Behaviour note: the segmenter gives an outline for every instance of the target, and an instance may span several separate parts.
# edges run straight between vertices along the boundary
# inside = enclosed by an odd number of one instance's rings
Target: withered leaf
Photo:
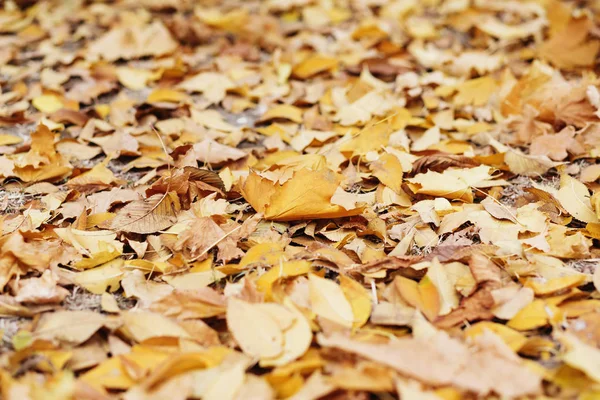
[[[157,194],[145,199],[132,201],[118,211],[115,217],[111,222],[111,228],[119,231],[140,233],[144,234],[153,233],[168,228],[177,222],[177,214],[180,208],[179,200],[175,192],[168,192],[163,195]]]

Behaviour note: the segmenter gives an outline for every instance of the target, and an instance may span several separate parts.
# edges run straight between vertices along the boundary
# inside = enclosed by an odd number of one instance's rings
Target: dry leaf
[[[279,324],[268,312],[257,305],[249,303],[235,298],[231,298],[228,303],[227,310],[227,323],[230,331],[244,352],[253,357],[257,357],[262,359],[275,358],[283,353],[284,345],[284,339],[283,332]],[[288,313],[284,309],[283,313]]]
[[[118,26],[112,29],[90,45],[89,54],[94,56],[98,56],[108,61],[114,61],[120,58],[128,59],[146,56],[158,56],[170,53],[176,48],[177,44],[172,38],[169,32],[161,22],[156,21],[148,25],[128,26]]]
[[[488,332],[477,339],[471,349],[459,341],[439,332],[426,340],[407,338],[384,344],[374,344],[350,339],[337,334],[328,338],[319,335],[319,342],[322,346],[335,348],[358,355],[388,365],[404,375],[412,377],[422,382],[434,385],[445,385],[452,384],[464,390],[470,390],[482,395],[494,392],[504,396],[513,397],[539,393],[541,386],[541,377],[528,369],[498,337]]]
[[[494,180],[490,173],[491,169],[486,166],[479,166],[471,169],[449,169],[441,173],[430,171],[426,173],[417,174],[414,178],[410,178],[407,180],[415,185],[415,192],[429,195],[445,197],[449,199],[461,199],[467,201],[472,201],[473,197],[472,192],[472,188],[478,188],[498,185],[502,185],[504,182],[500,180]]]
[[[353,208],[348,210],[341,206],[332,204],[330,201],[341,181],[340,177],[329,169],[315,170],[304,168],[293,172],[291,178],[282,184],[274,182],[252,171],[242,186],[242,194],[257,212],[263,214],[266,219],[282,221],[296,219],[327,218],[356,215],[361,212],[363,208]]]
[[[593,21],[587,18],[580,19],[572,19],[565,28],[564,30],[555,33],[550,39],[540,46],[539,51],[540,56],[558,67],[567,69],[584,66],[592,66],[600,48],[600,41],[596,40],[585,41],[589,32],[593,25]]]
[[[56,340],[73,345],[81,344],[87,340],[107,322],[104,316],[95,312],[89,311],[56,311],[56,312],[44,314],[40,319],[33,334],[37,338],[49,340]]]
[[[351,328],[354,322],[354,317],[352,305],[345,296],[342,288],[333,282],[310,273],[309,278],[310,300],[312,310],[321,317],[345,327]]]
[[[120,231],[140,233],[153,233],[168,228],[177,222],[177,214],[180,208],[179,200],[175,192],[170,192],[163,195],[157,194],[143,200],[136,200],[129,203],[119,211],[111,222],[111,228]]]
[[[591,207],[589,191],[584,184],[566,174],[561,174],[560,187],[557,193],[556,197],[559,201],[564,209],[576,218],[584,222],[591,223],[598,223],[598,217]]]

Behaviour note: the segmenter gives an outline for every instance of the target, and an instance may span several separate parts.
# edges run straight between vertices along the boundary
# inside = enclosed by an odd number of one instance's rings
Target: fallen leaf
[[[355,208],[348,210],[341,206],[332,204],[330,201],[341,181],[340,177],[329,169],[315,170],[304,168],[293,172],[292,177],[283,184],[279,184],[261,176],[252,170],[242,186],[242,194],[257,212],[263,214],[266,219],[280,221],[296,219],[327,218],[356,215],[361,212],[363,208]]]
[[[539,393],[542,378],[527,368],[498,337],[488,332],[480,337],[471,349],[461,342],[440,332],[426,340],[409,338],[402,338],[386,344],[376,344],[349,339],[339,334],[328,337],[321,335],[317,338],[321,346],[332,347],[348,352],[388,365],[402,374],[432,385],[445,385],[452,384],[465,390],[473,391],[483,396],[492,392],[511,397]],[[476,375],[479,379],[473,379]]]
[[[345,327],[352,327],[355,317],[354,317],[352,305],[345,296],[341,287],[329,280],[310,274],[309,277],[310,299],[312,310],[321,317]]]
[[[582,371],[591,378],[597,382],[600,382],[600,353],[597,348],[589,345],[583,342],[572,334],[559,332],[556,336],[563,343],[567,346],[567,350],[563,357],[567,364],[574,368]]]
[[[146,56],[158,56],[170,53],[175,50],[177,45],[164,25],[159,20],[147,25],[127,26],[116,26],[90,45],[89,50],[89,54],[97,57],[101,57],[108,61],[114,61],[120,58],[128,59]]]
[[[129,311],[121,313],[121,317],[124,325],[120,328],[126,336],[137,342],[142,342],[152,338],[164,337],[185,338],[189,338],[190,334],[180,326],[172,320],[160,314],[144,311]]]
[[[346,276],[340,275],[340,287],[351,306],[354,317],[353,324],[353,329],[357,329],[364,325],[369,319],[372,309],[372,300],[368,291],[360,284],[354,280]]]
[[[187,79],[179,84],[177,87],[190,92],[200,92],[212,103],[218,103],[223,100],[227,91],[235,87],[233,83],[226,75],[212,72],[204,72]]]
[[[436,287],[428,276],[424,277],[419,283],[401,276],[399,276],[394,280],[395,286],[404,300],[409,304],[419,310],[431,321],[435,320],[440,315],[441,305],[440,295]]]
[[[168,228],[177,222],[177,213],[180,208],[179,200],[174,192],[170,192],[163,195],[157,194],[142,200],[136,200],[129,203],[119,211],[111,222],[111,228],[120,231],[140,233],[153,233]]]
[[[56,312],[44,314],[39,320],[33,333],[36,338],[51,340],[55,340],[73,345],[81,344],[87,340],[107,322],[104,316],[92,311],[54,311]]]
[[[408,181],[414,184],[416,193],[445,197],[449,199],[461,199],[467,201],[472,201],[473,197],[472,192],[472,188],[478,188],[498,185],[502,185],[504,182],[500,180],[494,180],[490,173],[490,168],[486,166],[480,166],[470,169],[449,169],[441,173],[430,171],[426,173],[417,174],[414,178],[409,178]]]
[[[279,325],[270,314],[256,305],[235,298],[231,298],[228,303],[227,310],[227,320],[228,328],[244,352],[253,357],[258,357],[262,359],[269,358],[275,358],[282,354],[284,347],[284,338],[282,330]]]
[[[600,49],[600,41],[596,40],[586,40],[588,33],[594,24],[589,18],[582,18],[580,19],[572,19],[562,31],[556,33],[547,41],[540,46],[539,51],[540,56],[560,68],[570,69],[575,67],[588,66],[592,65]]]
[[[324,71],[330,71],[338,65],[338,61],[336,59],[324,56],[317,55],[313,55],[293,67],[292,72],[294,76],[300,79],[306,79],[314,75]]]
[[[584,222],[591,223],[598,223],[598,217],[591,207],[589,191],[584,184],[566,174],[561,174],[560,187],[557,193],[556,197],[564,209],[576,218]]]

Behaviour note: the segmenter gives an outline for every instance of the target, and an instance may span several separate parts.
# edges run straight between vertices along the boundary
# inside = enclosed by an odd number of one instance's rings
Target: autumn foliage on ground
[[[120,399],[222,400],[403,399],[429,400],[545,398],[596,399],[600,397],[600,252],[600,77],[600,5],[594,1],[404,0],[124,1],[5,1],[0,12],[0,231],[0,397],[7,400]]]

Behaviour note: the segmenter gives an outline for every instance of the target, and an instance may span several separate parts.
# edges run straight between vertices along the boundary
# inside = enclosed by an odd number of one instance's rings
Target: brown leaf
[[[479,166],[481,164],[469,157],[447,154],[434,154],[436,155],[425,156],[421,157],[413,163],[411,174],[413,176],[419,173],[423,173],[429,170],[437,172],[441,172],[451,167],[462,168],[467,168]]]
[[[150,309],[166,316],[173,317],[180,319],[192,319],[205,318],[224,315],[225,311],[225,298],[220,294],[209,288],[205,287],[194,290],[184,291],[176,290],[169,294],[155,301],[150,305]]]
[[[503,276],[503,270],[498,266],[487,256],[482,253],[473,253],[469,261],[469,267],[473,276],[478,284],[490,282],[491,283],[501,283]]]
[[[600,41],[596,40],[586,40],[589,32],[593,25],[593,21],[587,18],[573,19],[568,23],[565,29],[557,33],[542,45],[539,49],[540,56],[548,60],[558,67],[568,69],[576,67],[593,65],[596,57],[600,49]]]
[[[59,303],[69,294],[69,291],[57,285],[58,277],[51,270],[45,270],[41,277],[21,280],[15,298],[18,302],[38,304]]]
[[[174,248],[177,251],[182,251],[186,258],[192,261],[201,260],[207,257],[209,250],[216,246],[218,249],[218,258],[227,262],[233,259],[239,258],[245,254],[237,247],[237,240],[234,239],[234,232],[226,233],[211,217],[205,217],[194,220],[188,228],[180,234]]]
[[[168,228],[177,222],[177,214],[180,208],[178,196],[173,192],[170,192],[163,195],[158,194],[142,200],[136,200],[131,202],[117,212],[117,214],[111,223],[111,229],[128,232],[143,233],[147,234],[152,233]]]

